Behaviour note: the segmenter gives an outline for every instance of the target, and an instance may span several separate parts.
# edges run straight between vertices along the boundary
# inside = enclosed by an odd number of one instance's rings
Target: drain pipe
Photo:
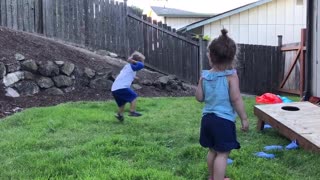
[[[314,0],[308,0],[307,3],[307,35],[306,54],[306,62],[305,81],[305,90],[303,93],[303,95],[302,100],[307,101],[308,101],[311,95],[311,91],[312,75],[312,48],[313,24],[313,10]]]

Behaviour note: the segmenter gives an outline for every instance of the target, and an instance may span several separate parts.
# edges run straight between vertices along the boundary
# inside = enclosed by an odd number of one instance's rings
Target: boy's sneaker
[[[129,116],[138,117],[142,115],[142,114],[135,111],[134,112],[130,112],[129,115]]]
[[[121,122],[123,122],[124,118],[124,116],[119,114],[116,114],[115,117]]]

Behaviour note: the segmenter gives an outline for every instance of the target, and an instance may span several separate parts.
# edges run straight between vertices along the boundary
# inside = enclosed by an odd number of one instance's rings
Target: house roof
[[[158,16],[171,17],[206,17],[204,18],[213,16],[213,14],[207,14],[192,12],[178,9],[163,7],[151,6],[151,8]]]
[[[237,14],[250,9],[260,6],[267,3],[271,2],[273,0],[260,0],[237,8],[221,13],[205,19],[188,25],[179,29],[178,31],[188,31],[204,25],[207,24],[211,23],[218,20],[222,19],[226,17],[233,16],[231,15]]]

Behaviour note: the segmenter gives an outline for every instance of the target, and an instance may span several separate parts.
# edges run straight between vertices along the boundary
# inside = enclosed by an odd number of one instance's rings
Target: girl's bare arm
[[[196,91],[195,96],[197,101],[202,102],[204,101],[204,97],[203,93],[202,82],[203,81],[202,78],[202,76],[199,80],[198,85],[196,89]]]
[[[239,87],[239,79],[236,73],[228,77],[229,81],[229,91],[231,102],[233,106],[238,114],[241,120],[242,126],[242,130],[247,131],[249,127],[248,121],[247,118],[247,114],[246,114],[242,98]]]

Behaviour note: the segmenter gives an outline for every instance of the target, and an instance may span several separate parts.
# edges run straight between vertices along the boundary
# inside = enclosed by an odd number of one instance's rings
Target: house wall
[[[312,60],[312,68],[313,66],[312,73],[312,95],[319,97],[320,97],[320,62],[319,64],[320,58],[320,37],[319,33],[320,29],[320,11],[319,13],[320,7],[320,2],[318,1],[314,1],[314,22],[313,33]]]
[[[178,29],[187,25],[201,20],[205,18],[181,18],[175,17],[177,18],[166,17],[165,19],[165,23],[169,26],[171,26],[173,28]]]
[[[264,45],[278,45],[278,35],[282,35],[284,44],[296,42],[300,42],[301,29],[306,27],[306,0],[274,0],[271,2],[233,15],[204,26],[204,35],[208,35],[212,38],[217,37],[220,33],[220,31],[223,27],[229,30],[229,35],[238,43]]]

